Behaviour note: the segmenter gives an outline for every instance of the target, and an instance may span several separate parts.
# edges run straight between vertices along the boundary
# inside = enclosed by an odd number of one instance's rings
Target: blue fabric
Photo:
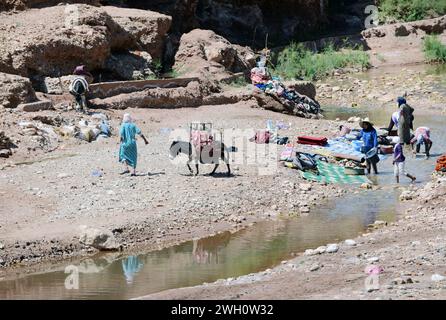
[[[362,139],[364,143],[364,153],[366,153],[372,149],[372,148],[376,148],[378,145],[377,133],[375,129],[374,128],[371,130],[366,130],[362,129],[359,134],[358,139]]]
[[[266,85],[264,84],[256,84],[255,86],[263,91],[267,90],[266,89]]]
[[[140,130],[135,124],[131,123],[123,123],[120,129],[121,142],[119,154],[119,162],[126,161],[131,167],[136,168],[137,162],[137,146],[135,138],[136,134],[141,134]]]
[[[143,267],[143,263],[141,262],[137,256],[130,256],[127,258],[122,260],[122,264],[123,272],[128,283],[132,283],[134,278],[134,275],[139,272],[142,268]]]

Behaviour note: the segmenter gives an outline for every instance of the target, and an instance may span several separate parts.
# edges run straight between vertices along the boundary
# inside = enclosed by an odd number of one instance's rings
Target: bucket
[[[381,145],[380,148],[381,153],[384,154],[392,154],[393,152],[393,146],[389,145]]]

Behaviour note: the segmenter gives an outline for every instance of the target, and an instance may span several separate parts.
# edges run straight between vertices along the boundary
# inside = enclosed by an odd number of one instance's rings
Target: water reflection
[[[228,232],[224,232],[226,233],[219,234],[211,238],[199,239],[193,240],[193,244],[192,255],[195,263],[200,264],[213,264],[211,263],[219,264],[219,252],[222,248],[226,247],[229,242],[231,238],[231,234]]]
[[[130,256],[122,260],[122,266],[123,272],[127,282],[127,284],[132,284],[134,280],[135,274],[139,272],[142,268],[144,264],[143,264],[137,256]]]

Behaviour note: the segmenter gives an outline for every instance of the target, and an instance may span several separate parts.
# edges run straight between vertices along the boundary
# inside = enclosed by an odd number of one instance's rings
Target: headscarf
[[[399,97],[397,98],[398,106],[401,106],[402,104],[406,104],[406,99],[403,97]]]
[[[123,122],[124,123],[131,123],[132,121],[132,119],[129,113],[125,113],[127,114],[124,114],[122,123]]]

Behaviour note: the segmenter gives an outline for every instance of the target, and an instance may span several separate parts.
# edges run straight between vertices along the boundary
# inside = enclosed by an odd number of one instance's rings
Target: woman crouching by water
[[[119,155],[119,162],[125,164],[125,170],[119,174],[125,174],[130,173],[129,166],[133,168],[133,172],[131,176],[136,176],[137,152],[136,135],[140,135],[144,141],[147,146],[148,142],[144,135],[142,134],[140,129],[134,124],[130,115],[131,114],[125,113],[123,119],[122,124],[120,130],[120,142],[121,140]]]

